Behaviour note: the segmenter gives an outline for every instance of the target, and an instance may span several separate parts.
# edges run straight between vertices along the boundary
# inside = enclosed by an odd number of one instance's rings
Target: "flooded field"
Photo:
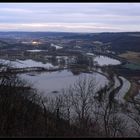
[[[96,63],[97,61],[97,64],[101,66],[108,65],[117,65],[121,64],[121,62],[115,59],[110,58],[105,56],[96,56],[94,60]]]
[[[89,78],[93,78],[94,79],[97,86],[96,87],[96,91],[97,91],[101,88],[102,88],[106,85],[108,85],[109,81],[102,71],[101,70],[98,74],[98,69],[94,71],[96,71],[97,72],[87,73],[89,72],[84,73],[80,72],[80,74],[74,75],[74,73],[67,68],[67,70],[64,70],[52,72],[32,72],[21,74],[19,74],[19,76],[28,82],[33,85],[34,88],[41,92],[42,96],[47,96],[45,95],[53,96],[57,94],[61,93],[61,90],[69,87],[69,86],[74,84],[79,77],[83,77],[85,76]],[[0,62],[4,64],[8,64],[12,67],[17,68],[26,68],[39,67],[48,69],[52,69],[59,68],[59,63],[61,63],[62,59],[66,62],[62,65],[65,69],[67,65],[72,62],[74,63],[76,59],[76,57],[60,56],[56,56],[55,62],[56,61],[57,61],[56,65],[53,65],[53,63],[49,62],[44,63],[39,61],[37,61],[30,59],[24,60],[20,60],[16,59],[15,61],[0,59]],[[90,55],[92,58],[93,56],[93,63],[96,62],[95,64],[100,66],[111,65],[117,65],[121,64],[121,62],[115,59],[110,58],[106,56],[100,56],[92,54],[87,54]],[[127,84],[126,83],[123,78],[123,77],[120,78],[123,80],[123,84],[122,88],[118,94],[116,99],[122,100],[124,95],[127,91],[127,89],[125,90],[123,89],[127,86],[129,90],[130,84],[125,85]],[[117,78],[115,78],[114,84],[114,88],[117,88],[120,84]],[[121,95],[121,99],[120,98]]]
[[[121,79],[123,83],[123,84],[121,88],[115,97],[116,100],[120,103],[125,103],[125,98],[124,100],[125,95],[129,90],[131,86],[131,83],[125,78],[121,76],[119,76]]]
[[[103,87],[108,84],[109,81],[108,80],[106,77],[100,74],[96,73],[95,72],[90,74],[84,73],[82,73],[78,75],[73,75],[72,71],[64,70],[62,71],[52,72],[34,73],[21,74],[20,77],[27,80],[30,83],[37,89],[41,92],[43,92],[42,95],[51,95],[51,96],[61,92],[62,89],[67,88],[71,85],[73,85],[79,77],[83,77],[92,78],[94,79],[96,84],[97,84],[96,89],[96,91],[100,89],[100,87]]]
[[[38,67],[49,68],[47,69],[51,68],[55,68],[57,66],[54,66],[50,63],[44,63],[35,61],[31,59],[24,60],[20,60],[16,59],[15,61],[6,60],[2,59],[0,59],[0,63],[7,64],[12,67],[17,68],[27,68],[34,67]]]

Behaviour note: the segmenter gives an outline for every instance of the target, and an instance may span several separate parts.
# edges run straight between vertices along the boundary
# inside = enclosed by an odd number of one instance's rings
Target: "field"
[[[134,70],[140,70],[140,64],[128,63],[130,64],[125,64],[123,67]]]
[[[134,63],[139,63],[140,65],[140,52],[136,52],[128,51],[125,53],[123,53],[119,55],[120,57],[125,58],[129,61],[133,62]]]

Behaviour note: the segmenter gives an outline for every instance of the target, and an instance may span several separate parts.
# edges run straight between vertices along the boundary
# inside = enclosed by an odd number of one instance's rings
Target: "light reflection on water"
[[[98,65],[102,66],[107,65],[117,65],[121,64],[121,62],[115,59],[110,58],[105,56],[96,56],[94,60],[95,61],[96,61]]]
[[[49,72],[39,73],[31,73],[21,74],[20,76],[31,83],[37,89],[42,92],[46,95],[50,94],[50,95],[54,94],[51,92],[55,91],[61,91],[61,89],[66,88],[67,88],[71,85],[73,85],[76,80],[77,80],[79,76],[83,76],[84,75],[95,78],[96,80],[97,85],[96,87],[98,91],[101,88],[99,87],[103,87],[108,84],[109,80],[108,82],[107,78],[102,75],[98,73],[94,72],[91,74],[83,73],[75,75],[70,71],[66,70],[62,70],[64,71]],[[28,59],[24,60],[21,60],[11,61],[14,67],[20,68],[33,67],[51,67],[55,68],[56,67],[60,67],[58,66],[59,65],[55,66],[51,63],[49,63],[43,64],[42,62],[38,62],[34,60]],[[96,61],[98,65],[102,66],[105,65],[115,65],[120,64],[120,61],[104,56],[96,56],[92,58]],[[55,60],[60,60],[58,59],[63,58],[66,62],[69,61],[69,59],[65,56],[57,56]],[[74,58],[73,56],[70,60],[73,60]],[[0,60],[5,62],[5,60],[1,59]],[[6,62],[10,62],[8,59]],[[64,63],[66,64],[68,63]],[[53,92],[55,93],[57,92]]]
[[[98,73],[95,73],[95,72],[91,74],[86,73],[82,73],[78,75],[73,75],[71,71],[65,70],[61,71],[51,72],[45,72],[38,74],[37,73],[34,75],[33,76],[29,74],[21,74],[20,76],[24,79],[25,79],[31,83],[32,83],[35,88],[44,93],[44,95],[51,95],[53,94],[53,91],[60,91],[59,92],[64,88],[68,88],[69,86],[74,84],[78,78],[82,76],[86,76],[88,78],[94,78],[96,83],[97,83],[96,90],[99,90],[100,87],[103,87],[108,84],[108,79],[102,75]],[[57,92],[54,92],[55,93]]]

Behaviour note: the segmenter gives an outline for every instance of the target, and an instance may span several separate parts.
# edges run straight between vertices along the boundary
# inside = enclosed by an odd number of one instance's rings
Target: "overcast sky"
[[[82,32],[112,32],[133,31],[140,31],[140,3],[0,3],[0,31],[55,31]]]

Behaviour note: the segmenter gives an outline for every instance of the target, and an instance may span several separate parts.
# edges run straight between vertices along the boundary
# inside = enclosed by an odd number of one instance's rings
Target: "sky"
[[[123,32],[140,31],[140,3],[0,3],[0,31],[51,31],[72,32]]]

